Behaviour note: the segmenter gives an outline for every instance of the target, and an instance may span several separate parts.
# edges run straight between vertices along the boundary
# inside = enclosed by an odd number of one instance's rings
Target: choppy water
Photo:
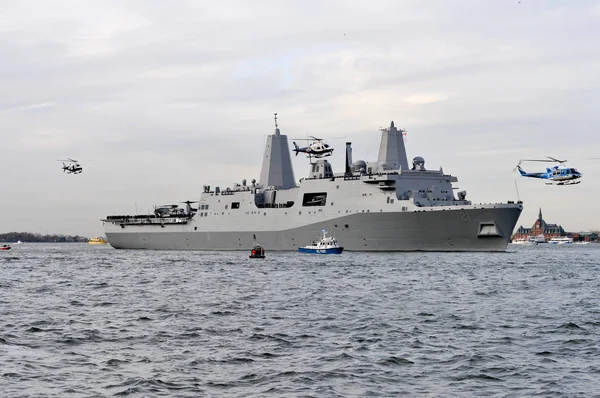
[[[600,245],[511,247],[509,253],[400,253],[390,254],[354,253],[326,256],[268,252],[265,260],[249,260],[246,252],[193,252],[117,251],[105,245],[69,244],[26,244],[0,254],[0,395],[4,397],[173,396],[261,396],[349,397],[380,396],[598,396],[600,389]]]

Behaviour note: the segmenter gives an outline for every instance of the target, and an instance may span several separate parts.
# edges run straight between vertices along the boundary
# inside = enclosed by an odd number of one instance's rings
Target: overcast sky
[[[336,172],[343,172],[345,141],[352,141],[354,159],[376,160],[381,128],[392,120],[407,131],[407,157],[424,156],[427,167],[455,174],[469,198],[476,203],[517,200],[515,180],[525,209],[518,223],[531,227],[541,206],[545,219],[572,231],[600,228],[600,159],[598,130],[600,123],[600,1],[465,0],[411,1],[329,1],[69,0],[0,0],[0,206],[0,232],[21,231],[102,236],[101,216],[150,210],[151,205],[198,199],[204,184],[224,186],[259,177],[265,137],[273,131],[273,112],[278,112],[281,132],[291,138],[316,135],[326,138],[337,150],[331,161]],[[568,187],[546,186],[543,181],[519,177],[513,170],[519,159],[546,156],[567,159],[584,174],[581,185]],[[58,160],[67,157],[78,159],[85,168],[81,175],[65,175]],[[296,179],[307,176],[307,160],[299,155],[294,161]],[[538,171],[546,165],[526,164],[524,168]]]

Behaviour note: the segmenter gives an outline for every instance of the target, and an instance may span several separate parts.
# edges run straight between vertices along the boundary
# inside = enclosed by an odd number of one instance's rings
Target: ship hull
[[[277,230],[261,230],[261,224],[240,226],[237,231],[202,231],[190,226],[185,229],[179,226],[129,226],[122,228],[114,224],[106,224],[106,238],[113,247],[119,249],[200,250],[247,250],[253,246],[253,234],[267,250],[295,251],[311,242],[324,229],[330,231],[347,251],[487,251],[494,252],[505,251],[522,209],[521,205],[505,205],[481,206],[465,206],[461,208],[447,209],[433,208],[404,212],[358,213],[307,224],[299,227]],[[484,234],[482,227],[485,223],[494,225],[495,234]]]

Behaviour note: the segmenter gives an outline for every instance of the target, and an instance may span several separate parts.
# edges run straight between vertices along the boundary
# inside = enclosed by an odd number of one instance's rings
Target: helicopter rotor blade
[[[524,160],[520,160],[517,165],[513,168],[513,172],[516,172],[518,168],[519,168],[523,161]]]
[[[560,163],[564,163],[568,160],[561,160],[548,156],[547,157],[547,158],[552,160],[553,161]]]

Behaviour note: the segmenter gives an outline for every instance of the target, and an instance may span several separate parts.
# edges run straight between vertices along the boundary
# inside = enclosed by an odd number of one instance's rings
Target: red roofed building
[[[516,239],[523,238],[525,239],[529,236],[535,236],[544,235],[545,239],[549,240],[554,237],[558,237],[567,236],[567,234],[561,226],[556,224],[548,224],[543,220],[541,208],[540,207],[538,218],[535,222],[531,228],[525,228],[522,226],[519,227],[516,232],[511,239]]]

